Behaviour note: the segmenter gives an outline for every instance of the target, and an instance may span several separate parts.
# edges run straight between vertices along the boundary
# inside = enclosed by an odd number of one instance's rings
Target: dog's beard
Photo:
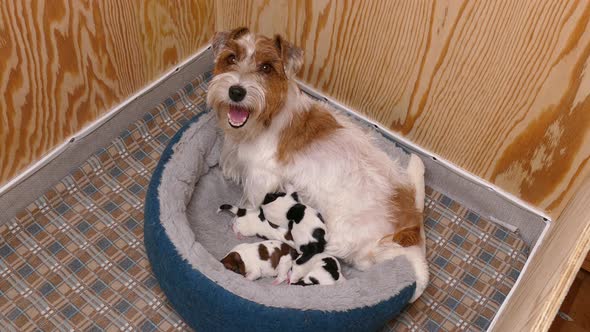
[[[261,84],[254,78],[247,80],[239,80],[237,74],[233,73],[224,73],[214,77],[209,84],[207,99],[208,105],[216,111],[218,116],[220,126],[226,133],[237,139],[251,137],[259,127],[257,119],[263,110],[265,103],[265,90]],[[243,100],[237,103],[230,100],[228,93],[229,87],[239,84],[246,90],[246,95]]]

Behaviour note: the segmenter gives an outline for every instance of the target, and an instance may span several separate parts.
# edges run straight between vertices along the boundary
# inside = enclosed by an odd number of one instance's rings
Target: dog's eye
[[[237,60],[236,62],[236,56],[234,54],[230,54],[227,58],[226,60],[228,64],[236,64]]]
[[[265,63],[260,66],[260,69],[262,72],[267,74],[271,72],[272,68],[271,64]]]

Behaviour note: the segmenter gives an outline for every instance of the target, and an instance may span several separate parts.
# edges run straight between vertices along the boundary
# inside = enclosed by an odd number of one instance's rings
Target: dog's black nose
[[[239,102],[243,100],[246,94],[246,90],[244,88],[239,85],[234,85],[229,88],[229,96],[231,100],[235,102]]]

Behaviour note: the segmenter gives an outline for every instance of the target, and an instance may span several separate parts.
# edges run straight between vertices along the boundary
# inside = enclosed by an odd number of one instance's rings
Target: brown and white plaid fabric
[[[128,128],[108,146],[98,151],[13,219],[0,227],[0,331],[148,331],[189,330],[170,306],[151,272],[143,245],[143,203],[150,177],[167,142],[183,124],[199,112],[206,111],[205,96],[209,73],[197,78]],[[428,189],[426,220],[428,256],[431,267],[431,282],[424,295],[387,326],[391,330],[480,330],[486,328],[516,280],[528,254],[527,246],[519,237],[497,225],[483,219],[444,195]]]

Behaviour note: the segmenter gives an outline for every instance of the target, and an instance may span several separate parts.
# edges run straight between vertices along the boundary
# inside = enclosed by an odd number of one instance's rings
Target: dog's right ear
[[[284,64],[284,68],[286,73],[288,77],[294,77],[298,73],[301,68],[303,64],[303,56],[304,54],[302,49],[284,40],[282,36],[277,34],[274,38],[275,45],[279,51],[283,60]]]
[[[216,32],[213,37],[211,41],[212,48],[215,58],[230,39],[237,39],[245,34],[249,33],[249,29],[245,27],[240,27],[235,29],[226,31]]]
[[[213,37],[211,41],[212,50],[215,57],[219,54],[220,50],[224,47],[227,42],[229,35],[229,31],[224,31],[220,32],[215,32]]]

